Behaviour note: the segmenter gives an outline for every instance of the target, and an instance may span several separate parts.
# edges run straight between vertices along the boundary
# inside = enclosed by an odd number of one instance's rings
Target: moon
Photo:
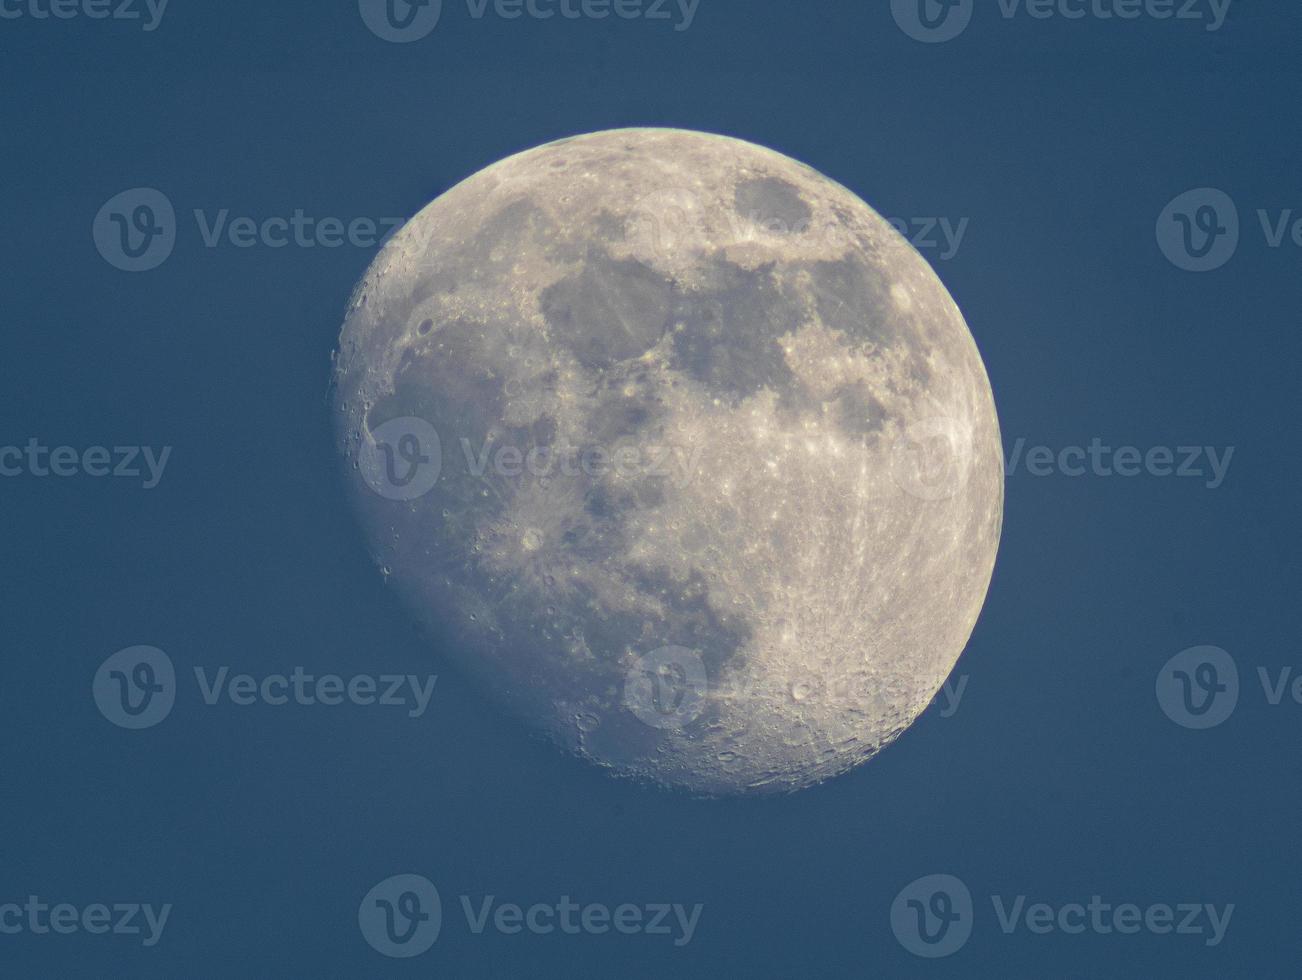
[[[563,139],[501,160],[439,196],[386,244],[352,294],[334,363],[332,393],[338,444],[355,509],[380,572],[453,659],[508,708],[565,748],[613,773],[705,796],[783,793],[814,785],[870,759],[909,727],[936,694],[967,643],[987,594],[1002,525],[1003,467],[997,414],[984,364],[960,311],[930,266],[888,222],[843,186],[783,154],[730,137],[670,129],[625,129]]]

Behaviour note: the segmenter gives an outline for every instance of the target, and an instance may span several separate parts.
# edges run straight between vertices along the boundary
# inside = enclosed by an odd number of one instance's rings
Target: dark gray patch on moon
[[[738,184],[735,196],[735,208],[738,214],[760,225],[781,233],[796,232],[807,229],[813,214],[809,207],[801,198],[797,188],[784,180],[772,177],[744,180]]]
[[[673,301],[673,284],[636,260],[615,260],[594,247],[579,271],[548,288],[541,294],[541,309],[551,328],[553,338],[568,347],[585,367],[599,369],[639,356],[651,348],[665,334]]]
[[[702,261],[700,272],[707,285],[684,295],[680,301],[673,341],[677,359],[676,366],[717,393],[735,402],[767,386],[782,391],[793,379],[777,340],[799,323],[799,313],[789,305],[775,288],[771,266],[749,271],[720,258]]]
[[[817,263],[810,269],[811,287],[822,320],[846,332],[849,336],[868,340],[876,344],[906,346],[910,341],[890,299],[889,281],[882,270],[874,268],[858,256],[851,256],[838,261]]]

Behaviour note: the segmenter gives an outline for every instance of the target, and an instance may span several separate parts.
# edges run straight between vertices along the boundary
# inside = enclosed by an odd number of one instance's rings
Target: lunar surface
[[[890,224],[845,188],[782,154],[727,137],[639,128],[567,138],[506,159],[469,178],[431,203],[386,245],[353,293],[335,360],[333,390],[340,453],[377,566],[448,652],[501,701],[567,748],[607,770],[704,795],[786,792],[817,783],[867,760],[907,729],[933,698],[968,641],[988,589],[1002,523],[1003,478],[997,417],[984,365],[959,309],[929,266]]]

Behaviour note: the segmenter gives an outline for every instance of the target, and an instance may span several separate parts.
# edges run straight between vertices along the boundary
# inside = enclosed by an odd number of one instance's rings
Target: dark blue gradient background
[[[0,901],[174,903],[162,942],[148,950],[131,937],[0,935],[3,977],[1281,977],[1297,976],[1301,706],[1265,702],[1256,668],[1301,667],[1298,542],[1301,248],[1266,246],[1255,210],[1302,209],[1298,8],[1240,1],[1219,34],[1181,22],[1004,19],[984,0],[962,38],[931,47],[906,38],[883,3],[704,0],[690,31],[645,21],[475,20],[451,0],[430,37],[405,47],[376,40],[349,1],[294,4],[173,0],[157,32],[120,22],[0,20],[0,444],[174,446],[162,484],[148,493],[129,480],[5,478],[1,483],[3,643],[0,678]],[[325,385],[345,301],[375,250],[203,247],[190,212],[335,217],[410,215],[452,184],[506,155],[564,135],[633,124],[717,130],[772,147],[828,173],[888,216],[971,218],[960,253],[935,265],[967,317],[992,379],[1006,445],[1236,446],[1228,477],[1217,490],[1191,479],[1009,476],[1004,538],[985,612],[957,669],[970,683],[953,718],[933,709],[876,761],[838,780],[781,800],[695,801],[615,782],[531,739],[468,686],[417,633],[369,563],[334,471]],[[439,673],[431,710],[416,722],[395,709],[203,706],[194,691],[193,665],[251,671]],[[470,934],[457,895],[517,902],[704,903],[699,930],[684,949],[663,937]],[[1225,942],[1211,949],[1197,936],[1002,933],[989,899],[1235,904]],[[166,649],[182,677],[182,697],[163,725],[137,733],[110,726],[90,698],[91,677],[108,654],[136,643]],[[427,875],[443,893],[445,929],[434,949],[411,961],[383,959],[362,940],[356,908],[372,884],[401,871]],[[128,276],[96,253],[90,224],[106,199],[138,185],[163,189],[183,219],[176,251],[160,269]],[[962,877],[978,901],[973,939],[949,960],[915,959],[893,937],[888,909],[903,885],[935,871]],[[1244,695],[1232,719],[1210,732],[1185,731],[1158,709],[1154,680],[1170,656],[1197,643],[1222,646],[1238,660]],[[1218,186],[1239,203],[1244,239],[1228,266],[1201,276],[1175,269],[1156,247],[1155,218],[1177,193]]]

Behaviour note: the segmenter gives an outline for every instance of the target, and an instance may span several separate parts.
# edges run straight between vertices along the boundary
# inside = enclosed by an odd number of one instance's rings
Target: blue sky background
[[[702,1],[693,21],[477,18],[450,0],[435,31],[413,44],[384,43],[365,27],[356,4],[171,3],[155,31],[126,20],[0,18],[1,445],[174,447],[157,488],[124,479],[5,477],[0,739],[0,902],[173,904],[161,942],[123,936],[0,934],[4,976],[914,977],[1296,976],[1300,704],[1271,704],[1260,678],[1299,669],[1298,380],[1302,250],[1288,234],[1273,248],[1257,212],[1302,218],[1298,47],[1302,9],[1236,2],[1217,32],[1205,21],[1036,18],[979,1],[968,29],[944,44],[909,38],[886,3]],[[954,677],[967,685],[952,717],[934,708],[876,761],[828,784],[779,800],[696,801],[612,781],[519,730],[420,638],[369,562],[335,474],[325,388],[344,305],[374,248],[206,248],[192,215],[407,217],[454,183],[508,154],[566,135],[633,124],[724,132],[778,149],[842,182],[890,218],[969,220],[956,255],[922,247],[965,313],[991,376],[1006,446],[1234,447],[1223,481],[1170,475],[1009,474],[1004,537],[986,609]],[[242,672],[439,674],[423,718],[386,708],[204,705],[191,678],[196,665]],[[664,936],[472,934],[460,912],[461,894],[509,902],[702,903],[701,922],[685,947]],[[1235,905],[1225,936],[1002,931],[991,896],[1061,905],[1099,895],[1109,903]],[[401,872],[426,875],[443,895],[443,933],[430,951],[408,960],[382,958],[358,931],[357,906],[376,882]],[[143,732],[116,728],[96,709],[91,680],[110,653],[139,643],[164,649],[182,688],[170,716]],[[125,274],[97,252],[91,223],[110,197],[137,186],[162,190],[180,217],[175,252],[153,271]],[[914,957],[892,932],[891,903],[911,881],[940,872],[962,879],[975,901],[970,941],[944,960]],[[1210,186],[1236,204],[1242,230],[1233,258],[1205,274],[1180,269],[1158,246],[1157,218],[1179,194]],[[1224,724],[1191,731],[1164,713],[1154,688],[1170,658],[1200,644],[1224,648],[1238,665],[1240,698]]]

